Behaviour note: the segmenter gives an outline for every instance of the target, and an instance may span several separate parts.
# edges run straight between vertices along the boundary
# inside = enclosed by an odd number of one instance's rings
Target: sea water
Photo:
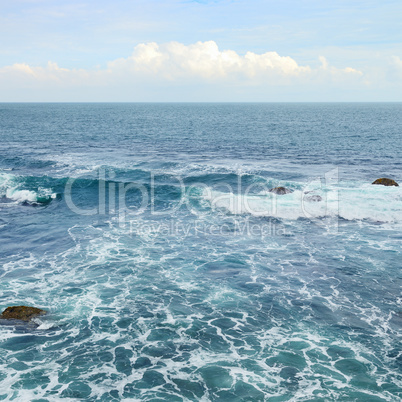
[[[0,104],[0,310],[12,305],[29,305],[45,309],[49,313],[28,323],[0,321],[0,400],[29,401],[83,400],[100,401],[263,401],[396,401],[402,399],[402,276],[401,271],[402,187],[387,187],[370,184],[379,177],[390,177],[402,183],[402,104]],[[279,185],[293,192],[280,196],[268,190]]]

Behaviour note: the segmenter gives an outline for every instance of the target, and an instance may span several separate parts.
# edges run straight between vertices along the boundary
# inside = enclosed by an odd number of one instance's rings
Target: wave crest
[[[29,182],[29,178],[27,177],[18,176],[5,173],[0,173],[0,199],[4,203],[10,203],[14,202],[20,204],[29,204],[31,205],[46,204],[57,198],[57,194],[48,188],[38,187],[33,188],[33,187]]]

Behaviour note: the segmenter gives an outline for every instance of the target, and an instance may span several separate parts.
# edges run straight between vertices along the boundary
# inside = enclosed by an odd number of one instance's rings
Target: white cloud
[[[122,58],[109,62],[103,73],[117,76],[122,73],[139,74],[162,77],[172,80],[185,76],[192,76],[210,80],[241,77],[251,80],[256,79],[261,80],[271,77],[300,77],[313,75],[318,72],[309,66],[302,66],[289,56],[281,56],[276,52],[270,52],[259,54],[247,52],[243,57],[232,50],[220,50],[214,40],[187,45],[176,42],[159,45],[154,42],[146,44],[140,44],[136,46],[132,55],[127,58]],[[29,75],[39,80],[55,80],[72,76],[81,76],[85,79],[95,75],[95,71],[85,70],[71,70],[59,67],[56,63],[48,62],[47,67],[32,67],[24,63],[18,63],[0,69],[0,73],[19,73]],[[350,67],[338,69],[329,65],[325,57],[320,55],[321,69],[333,73],[340,73],[361,75],[363,73]]]
[[[44,85],[47,83],[56,84],[60,86],[73,85],[79,85],[86,80],[91,80],[95,77],[96,73],[82,69],[68,69],[59,67],[56,63],[49,61],[45,67],[37,66],[33,67],[25,63],[16,63],[10,66],[0,68],[0,86],[2,82],[13,81],[17,81],[17,83],[28,83],[32,85]]]
[[[394,65],[398,68],[402,69],[402,61],[400,57],[396,56],[392,56],[392,61]]]
[[[327,60],[324,56],[319,56],[319,59],[321,63],[321,68],[322,70],[331,72],[333,75],[348,74],[354,74],[358,76],[362,76],[363,74],[362,72],[358,70],[351,67],[347,67],[342,69],[339,69],[329,65],[328,61]]]
[[[315,85],[319,88],[336,83],[338,85],[344,82],[346,86],[352,83],[360,83],[363,73],[351,67],[339,68],[330,65],[325,57],[319,57],[321,64],[317,67],[298,64],[296,60],[288,56],[281,56],[276,51],[259,54],[248,51],[243,56],[232,50],[220,50],[214,40],[187,45],[176,42],[158,44],[154,42],[138,44],[130,57],[117,59],[108,63],[106,67],[91,70],[62,68],[52,61],[43,67],[19,63],[0,68],[0,90],[18,88],[23,93],[24,88],[49,90],[60,89],[74,93],[84,93],[86,88],[97,88],[89,94],[99,93],[104,87],[103,96],[106,101],[108,92],[118,93],[118,88],[137,90],[130,93],[134,96],[124,100],[143,99],[142,94],[149,89],[154,95],[153,99],[158,100],[158,94],[163,88],[194,87],[202,87],[203,95],[208,89],[211,99],[216,99],[216,95],[221,95],[218,88],[224,86],[232,91],[239,89],[237,96],[244,100],[246,88],[253,88],[254,94],[259,90],[263,96],[268,88],[279,88],[288,88],[294,89]],[[166,89],[164,100],[169,99],[169,93]]]
[[[20,72],[24,74],[30,75],[34,77],[36,75],[34,71],[30,66],[25,63],[16,63],[13,65],[4,67],[1,71],[5,73],[10,72]]]
[[[159,74],[168,79],[173,79],[182,76],[194,76],[209,80],[240,76],[251,79],[264,74],[271,75],[295,76],[311,72],[310,66],[299,66],[296,61],[289,57],[284,57],[275,52],[260,54],[249,52],[242,56],[231,50],[220,50],[214,40],[187,45],[175,42],[160,45],[156,43],[140,44],[135,47],[133,54],[129,58],[116,60],[108,64],[108,68],[111,72],[116,69],[128,69],[134,72],[139,72],[151,74]]]

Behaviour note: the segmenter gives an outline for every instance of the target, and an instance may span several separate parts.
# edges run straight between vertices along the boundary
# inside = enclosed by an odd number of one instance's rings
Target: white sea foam
[[[16,176],[8,173],[0,172],[0,197],[4,197],[8,200],[13,201],[17,203],[41,203],[46,202],[57,197],[57,194],[50,189],[39,187],[36,191],[24,189],[24,177],[20,176]]]
[[[387,187],[361,184],[359,187],[335,186],[314,190],[307,187],[289,194],[279,195],[268,192],[252,194],[239,194],[217,191],[210,188],[203,188],[202,197],[210,203],[211,208],[217,211],[221,210],[233,215],[248,215],[295,220],[299,218],[318,219],[328,217],[338,217],[348,220],[365,220],[377,222],[402,223],[402,187]],[[321,197],[320,202],[314,196]]]
[[[81,371],[73,381],[87,382],[91,389],[91,399],[100,398],[109,390],[118,390],[120,399],[131,400],[124,392],[131,384],[141,381],[148,369],[159,373],[169,388],[159,385],[143,391],[141,400],[151,399],[159,391],[170,392],[173,398],[181,395],[173,380],[179,379],[203,384],[202,370],[217,365],[226,370],[233,385],[241,381],[263,392],[266,397],[283,397],[291,392],[294,401],[301,401],[309,398],[336,399],[343,389],[350,388],[351,377],[337,369],[327,350],[329,346],[339,345],[353,353],[356,360],[374,370],[367,358],[371,353],[373,362],[393,348],[388,316],[381,321],[380,312],[368,306],[359,312],[369,325],[376,326],[376,336],[387,349],[376,352],[360,345],[350,330],[350,342],[332,340],[316,332],[309,317],[310,303],[314,298],[321,298],[321,305],[333,311],[358,307],[338,288],[339,280],[323,273],[320,278],[314,270],[321,263],[313,244],[297,244],[297,248],[306,253],[306,266],[313,271],[312,277],[326,282],[324,287],[316,287],[306,272],[297,272],[292,260],[275,261],[275,253],[284,252],[290,243],[279,244],[277,239],[268,240],[260,247],[255,243],[230,243],[222,250],[219,244],[203,245],[201,259],[210,262],[231,254],[242,254],[246,262],[246,273],[252,280],[244,279],[244,284],[270,282],[261,292],[247,292],[228,284],[202,277],[203,262],[195,263],[190,253],[192,245],[170,240],[161,236],[150,237],[138,235],[131,237],[127,231],[112,225],[101,229],[93,225],[73,226],[68,232],[76,245],[56,255],[18,257],[4,265],[3,289],[8,303],[15,300],[52,307],[51,316],[39,320],[37,329],[43,337],[61,326],[62,339],[51,339],[37,348],[53,347],[52,352],[44,351],[49,360],[35,361],[36,370],[42,370],[51,382],[31,390],[14,390],[17,399],[58,398],[69,386],[60,379],[75,363],[76,353],[86,353],[84,359],[94,358],[94,363]],[[267,364],[267,359],[288,352],[290,342],[303,343],[296,355],[306,364],[293,377],[298,389],[289,391],[280,375],[285,363]],[[278,301],[289,313],[292,308],[289,302],[294,294],[305,302],[304,320],[290,328],[286,320],[274,316],[280,310],[264,311]],[[154,330],[167,329],[174,335],[169,340],[174,347],[177,359],[153,356],[145,348],[163,346],[163,342],[150,339]],[[115,362],[117,347],[128,349],[134,354],[127,360],[132,367],[138,357],[149,357],[152,366],[133,370],[129,375],[118,370]],[[3,388],[12,389],[23,374],[30,374],[32,366],[22,373],[7,368],[10,375],[0,383]],[[288,196],[274,196],[284,209],[295,209],[297,197],[303,195],[300,189]],[[230,305],[237,316],[227,319],[234,324],[230,331],[221,328],[215,321],[224,317]],[[399,374],[387,368],[382,375],[369,374],[385,382],[395,381]],[[214,350],[201,336],[207,332],[225,348]],[[274,197],[271,193],[248,195],[258,203]],[[266,318],[261,326],[249,328],[249,320],[257,319],[252,314]],[[6,341],[21,335],[2,329],[2,340]],[[171,308],[178,301],[191,312],[178,313]],[[109,361],[97,360],[100,352],[111,353],[114,357]],[[117,324],[122,317],[130,320],[129,328],[120,328]],[[196,348],[187,355],[178,349],[184,344]],[[211,400],[216,396],[209,390],[198,400]],[[200,329],[195,337],[187,330],[198,323]],[[334,256],[341,261],[346,252],[340,247]],[[6,349],[5,356],[9,361],[18,353]],[[326,381],[332,381],[331,391],[321,385]],[[384,249],[396,249],[391,244],[383,243]],[[258,262],[262,253],[269,253],[269,257]],[[152,280],[151,284],[141,280],[148,275]],[[383,399],[390,400],[391,396],[384,390]],[[174,266],[174,260],[181,257],[184,261]],[[224,204],[218,208],[228,214],[228,209]],[[148,314],[137,319],[140,309]],[[261,370],[248,366],[249,359]],[[397,193],[382,187],[389,196]],[[149,286],[149,294],[142,294],[143,288]],[[325,370],[324,374],[315,370],[318,365]],[[331,291],[328,295],[322,295],[325,288]],[[375,250],[379,244],[368,244]],[[249,214],[240,208],[239,213]],[[275,271],[264,271],[268,267]]]

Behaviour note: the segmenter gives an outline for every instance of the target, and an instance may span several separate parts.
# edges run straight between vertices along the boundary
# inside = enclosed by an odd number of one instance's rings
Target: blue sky
[[[149,0],[84,1],[14,0],[0,2],[0,34],[3,39],[0,46],[0,101],[275,101],[402,101],[402,1],[343,0],[330,2],[307,0],[262,1],[226,0],[171,1]]]

